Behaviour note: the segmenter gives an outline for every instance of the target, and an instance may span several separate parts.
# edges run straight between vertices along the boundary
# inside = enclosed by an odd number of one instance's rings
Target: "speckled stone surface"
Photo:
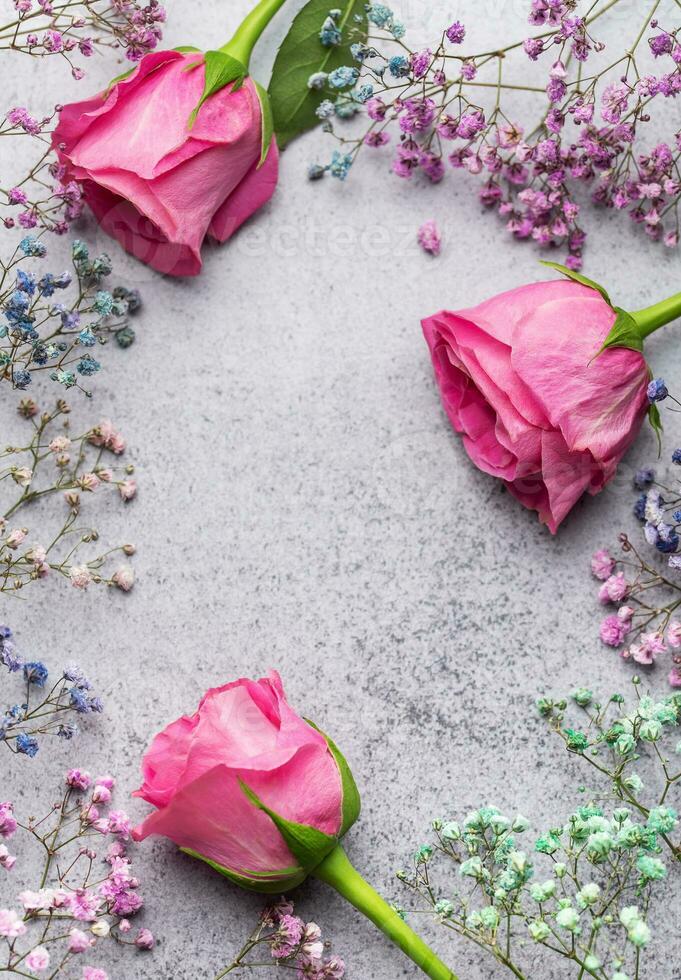
[[[135,346],[127,353],[110,350],[91,405],[71,397],[80,418],[111,417],[124,432],[137,468],[140,495],[130,508],[108,507],[100,522],[105,540],[132,539],[138,546],[134,593],[78,592],[55,580],[29,589],[25,601],[1,602],[22,650],[55,665],[76,658],[96,680],[108,709],[77,743],[47,746],[33,762],[3,754],[1,796],[32,812],[53,796],[52,783],[68,764],[115,772],[121,804],[137,784],[140,755],[154,731],[195,704],[206,687],[278,667],[292,703],[331,733],[349,758],[363,795],[363,816],[346,841],[351,858],[388,897],[404,899],[392,874],[424,839],[433,816],[462,814],[483,801],[525,812],[541,827],[567,813],[583,773],[566,759],[533,715],[533,698],[586,682],[606,693],[625,686],[631,670],[597,641],[599,615],[587,561],[594,547],[615,543],[619,529],[632,531],[630,473],[656,456],[653,435],[645,430],[616,480],[600,497],[581,502],[555,539],[493,481],[470,466],[440,407],[418,319],[442,307],[470,306],[490,294],[545,275],[534,249],[513,243],[477,202],[472,179],[452,173],[440,187],[408,187],[389,175],[387,157],[372,157],[348,183],[305,181],[306,163],[328,158],[331,146],[319,132],[299,140],[284,154],[276,199],[227,247],[207,252],[203,275],[196,281],[163,281],[107,243],[120,281],[139,285],[146,303]],[[113,980],[194,980],[213,977],[246,935],[262,903],[158,841],[135,851],[148,907],[143,919],[160,940],[152,955],[121,955],[105,963]],[[636,307],[679,289],[679,261],[609,214],[592,219],[586,274],[606,283],[623,306]],[[301,913],[318,921],[356,980],[414,978],[417,971],[325,887],[312,883],[300,892]],[[418,40],[433,39],[453,13],[471,23],[471,47],[525,34],[525,2],[437,4],[408,0],[403,12]],[[77,87],[57,65],[42,73],[19,58],[3,84],[3,103],[49,109],[43,78],[54,82],[49,101],[75,99],[121,70],[97,58]],[[248,0],[171,4],[167,43],[208,45],[227,36],[250,5]],[[503,974],[473,948],[439,933],[438,948],[464,980],[486,980]],[[648,352],[656,371],[673,383],[681,367],[679,327],[654,337]],[[669,934],[647,976],[668,980],[680,977],[671,933],[678,920],[659,910],[652,923]],[[265,80],[278,39],[301,0],[293,0],[273,24],[254,61],[254,73]],[[432,261],[414,243],[417,226],[436,215],[445,235],[443,255]],[[1,443],[16,430],[12,397],[4,390],[0,410]],[[0,904],[10,901],[25,872],[0,879]],[[668,447],[681,433],[680,417],[667,413]],[[625,2],[615,27],[622,30],[639,5]],[[55,267],[66,265],[66,242],[52,243]],[[104,238],[90,225],[78,233],[104,248]],[[1,678],[1,701],[12,700],[11,681]],[[138,801],[128,801],[137,818],[147,809]],[[666,689],[662,669],[651,682]],[[534,980],[554,976],[542,965]]]

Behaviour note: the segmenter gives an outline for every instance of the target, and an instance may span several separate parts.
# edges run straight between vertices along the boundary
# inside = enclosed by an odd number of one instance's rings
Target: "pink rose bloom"
[[[138,841],[154,834],[167,836],[181,847],[213,863],[241,885],[263,891],[294,887],[307,873],[288,848],[274,817],[309,826],[334,838],[340,837],[357,817],[360,805],[355,788],[344,800],[343,781],[337,760],[324,736],[295,713],[287,703],[279,674],[273,671],[260,681],[242,679],[207,692],[194,715],[182,717],[156,736],[143,761],[143,786],[135,793],[157,808],[131,835]]]
[[[551,281],[522,286],[491,299],[474,308],[453,312],[443,311],[422,321],[445,409],[470,458],[482,470],[503,480],[514,497],[527,507],[535,510],[553,533],[585,491],[595,495],[615,474],[619,462],[639,431],[647,409],[648,369],[642,353],[624,348],[610,348],[594,359],[617,318],[615,312],[598,291],[573,281]]]
[[[605,581],[612,573],[616,563],[614,559],[605,548],[594,553],[591,560],[591,569],[594,576],[600,580]]]
[[[611,575],[603,584],[599,590],[599,601],[604,604],[621,602],[628,594],[629,584],[622,571],[615,575]]]
[[[603,620],[600,627],[600,637],[603,643],[610,646],[615,647],[621,646],[626,636],[630,630],[630,622],[622,619],[616,615],[610,615]]]
[[[211,95],[203,104],[191,129],[188,121],[204,90],[205,67],[201,53],[168,50],[148,53],[128,76],[112,85],[108,91],[63,108],[52,140],[60,161],[67,169],[67,177],[80,183],[85,198],[105,232],[115,237],[125,249],[160,272],[178,276],[199,274],[201,267],[201,245],[207,237],[223,243],[274,194],[278,173],[278,152],[274,140],[261,167],[262,111],[254,82],[248,76],[240,87],[229,84]]]

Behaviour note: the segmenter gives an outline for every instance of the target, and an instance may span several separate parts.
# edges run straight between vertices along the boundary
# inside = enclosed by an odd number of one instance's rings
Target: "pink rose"
[[[619,462],[638,432],[648,407],[647,396],[648,368],[640,351],[612,346],[596,357],[615,322],[616,313],[598,290],[573,281],[549,281],[519,287],[472,308],[455,312],[443,311],[422,321],[445,411],[456,431],[462,434],[465,449],[478,468],[503,480],[510,491],[523,505],[536,511],[553,533],[585,490],[594,495],[614,476]]]
[[[85,198],[105,232],[116,238],[122,247],[157,270],[174,276],[195,275],[201,270],[201,245],[207,237],[223,243],[273,195],[278,175],[278,150],[273,140],[262,163],[262,110],[255,84],[250,77],[221,87],[203,103],[191,128],[189,118],[203,95],[205,74],[204,56],[199,52],[151,51],[128,76],[112,84],[106,92],[63,108],[52,140],[60,161],[68,169],[64,183],[71,179],[80,183]]]
[[[135,793],[157,808],[131,835],[138,841],[154,834],[166,836],[189,852],[208,861],[241,885],[263,891],[280,891],[298,884],[348,829],[359,814],[359,797],[346,763],[325,736],[301,718],[288,705],[279,675],[274,671],[259,681],[244,679],[207,691],[194,715],[182,717],[156,736],[143,761],[143,786]],[[286,829],[288,822],[310,828],[312,837],[323,849],[311,855],[308,867],[292,853]]]

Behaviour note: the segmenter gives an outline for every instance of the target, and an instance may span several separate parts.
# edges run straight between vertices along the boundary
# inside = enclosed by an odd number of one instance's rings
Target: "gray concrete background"
[[[106,541],[134,540],[138,583],[130,596],[93,589],[83,595],[55,580],[29,589],[25,601],[4,601],[1,617],[13,625],[22,651],[56,666],[76,658],[96,680],[108,710],[76,744],[45,747],[36,761],[4,757],[1,796],[34,813],[68,764],[116,773],[120,805],[137,783],[140,757],[153,732],[184,711],[192,711],[205,687],[279,667],[291,702],[332,734],[351,763],[363,796],[363,816],[346,841],[351,857],[386,897],[403,897],[391,874],[426,837],[430,819],[489,802],[533,816],[538,827],[558,821],[574,805],[581,778],[534,718],[533,698],[585,682],[606,693],[624,686],[631,671],[597,641],[599,614],[587,562],[594,547],[615,544],[619,529],[632,530],[630,472],[656,456],[652,434],[644,431],[614,486],[579,505],[555,539],[490,479],[470,466],[440,407],[418,319],[436,309],[474,304],[489,294],[544,276],[535,249],[514,243],[476,201],[474,180],[453,172],[440,187],[404,186],[388,173],[388,157],[369,157],[347,184],[305,181],[307,162],[329,158],[331,146],[319,132],[298,141],[284,154],[276,199],[227,247],[207,253],[203,275],[196,281],[164,281],[125,256],[89,226],[78,233],[111,251],[119,280],[140,285],[146,305],[135,346],[125,354],[110,350],[91,406],[71,397],[80,417],[109,416],[122,428],[138,468],[139,498],[129,509],[112,508],[100,525]],[[148,906],[144,919],[160,940],[153,955],[121,957],[106,964],[114,980],[212,978],[246,936],[261,904],[159,841],[134,852]],[[679,257],[649,243],[622,218],[590,214],[587,274],[605,283],[621,305],[634,308],[679,289]],[[417,973],[342,901],[314,882],[300,891],[300,912],[318,921],[356,980],[397,980]],[[526,2],[438,4],[409,0],[402,9],[415,41],[433,39],[455,13],[470,25],[470,49],[525,34]],[[101,58],[77,87],[57,65],[38,72],[31,61],[18,58],[4,84],[4,103],[47,109],[45,78],[54,82],[49,99],[73,100],[117,73]],[[221,44],[249,7],[249,0],[170,5],[166,43]],[[481,980],[502,974],[471,947],[439,934],[439,950],[464,979]],[[674,386],[681,364],[678,328],[653,338],[648,351],[654,370]],[[673,980],[675,904],[657,916],[659,957],[647,976]],[[257,54],[252,71],[264,80],[295,0],[278,16]],[[445,234],[444,254],[433,261],[414,244],[417,226],[435,215]],[[625,2],[614,30],[625,30],[645,5]],[[0,408],[2,432],[14,432],[12,399],[6,391]],[[681,434],[680,417],[665,413],[668,451]],[[66,265],[66,243],[56,241],[51,268]],[[11,901],[12,885],[1,879],[0,901]],[[667,689],[661,669],[650,678],[655,688]],[[1,700],[12,700],[11,682],[4,678]],[[129,801],[136,817],[146,805]]]

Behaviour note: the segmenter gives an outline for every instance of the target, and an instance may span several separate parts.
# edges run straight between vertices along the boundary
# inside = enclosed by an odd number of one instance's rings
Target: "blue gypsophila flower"
[[[673,512],[673,519],[678,522],[681,522],[681,510],[677,510]]]
[[[94,306],[95,310],[102,316],[109,316],[112,312],[114,304],[114,300],[112,294],[107,291],[101,290],[96,293]]]
[[[16,282],[17,289],[31,296],[35,293],[36,286],[36,282],[33,276],[18,268]]]
[[[388,68],[393,77],[398,78],[407,76],[410,70],[409,63],[406,57],[401,55],[391,57],[388,63]]]
[[[323,120],[330,118],[335,114],[335,105],[329,100],[323,100],[315,111],[316,116]]]
[[[338,151],[334,151],[331,164],[330,163],[329,171],[332,175],[342,181],[346,179],[353,162],[352,157],[347,154],[343,154]]]
[[[329,15],[324,22],[320,31],[319,37],[323,46],[330,47],[339,46],[342,41],[342,35],[333,17]]]
[[[57,732],[57,736],[65,740],[70,741],[75,736],[79,734],[79,730],[78,726],[69,724],[61,724]]]
[[[333,88],[342,89],[354,84],[357,80],[359,76],[359,72],[356,68],[349,66],[341,66],[330,73],[328,77],[328,84]]]
[[[78,335],[78,341],[82,346],[91,347],[96,344],[96,337],[89,327],[85,327]]]
[[[389,7],[383,4],[373,4],[373,2],[367,12],[368,19],[379,28],[386,28],[391,24],[393,17],[393,12]]]
[[[318,180],[324,177],[326,172],[326,168],[318,164],[313,164],[308,167],[307,175],[309,180]]]
[[[645,513],[647,500],[647,496],[645,493],[638,497],[633,509],[634,516],[641,521],[645,521]]]
[[[88,354],[79,360],[76,366],[78,373],[84,376],[91,376],[98,372],[101,368],[101,364]]]
[[[0,641],[5,640],[11,638],[13,634],[11,628],[4,624],[0,624]]]
[[[643,490],[654,482],[655,478],[655,471],[650,468],[644,468],[637,471],[633,481],[636,489]]]
[[[32,380],[31,374],[26,370],[19,370],[14,373],[13,379],[15,387],[22,390],[29,386]]]
[[[47,252],[46,246],[34,236],[29,235],[22,239],[19,245],[19,249],[23,252],[24,255],[34,257],[44,257]]]
[[[39,687],[44,687],[46,681],[48,677],[48,670],[42,661],[29,661],[24,664],[23,669],[24,676],[28,683],[34,684]]]
[[[76,664],[68,664],[63,670],[63,677],[75,685],[82,690],[87,690],[91,688],[91,684],[81,668]]]
[[[647,390],[648,399],[650,403],[661,401],[667,398],[669,393],[663,378],[655,378],[649,384]]]
[[[681,464],[681,447],[674,450],[672,457],[672,461],[676,464]]]
[[[311,89],[319,90],[323,89],[326,83],[328,76],[327,72],[315,72],[309,76],[307,84],[308,88]]]
[[[362,104],[368,101],[374,94],[374,86],[370,83],[365,83],[355,89],[352,94],[356,101],[362,103]]]
[[[104,709],[104,705],[102,699],[96,696],[91,698],[89,702],[90,711],[96,713],[102,713]]]
[[[37,754],[39,748],[37,739],[33,736],[21,732],[16,739],[16,748],[17,752],[24,754],[32,758]]]
[[[85,714],[90,712],[91,708],[87,697],[79,687],[74,687],[68,691],[71,705],[75,710],[76,712]]]
[[[11,672],[15,672],[21,669],[23,665],[23,661],[18,656],[13,642],[8,638],[0,639],[0,662],[4,666]]]
[[[662,553],[669,554],[677,551],[679,544],[679,537],[670,525],[662,524],[657,528],[659,537],[655,544],[656,548]]]
[[[390,28],[390,32],[396,40],[401,40],[406,34],[406,26],[402,23],[394,20]]]

